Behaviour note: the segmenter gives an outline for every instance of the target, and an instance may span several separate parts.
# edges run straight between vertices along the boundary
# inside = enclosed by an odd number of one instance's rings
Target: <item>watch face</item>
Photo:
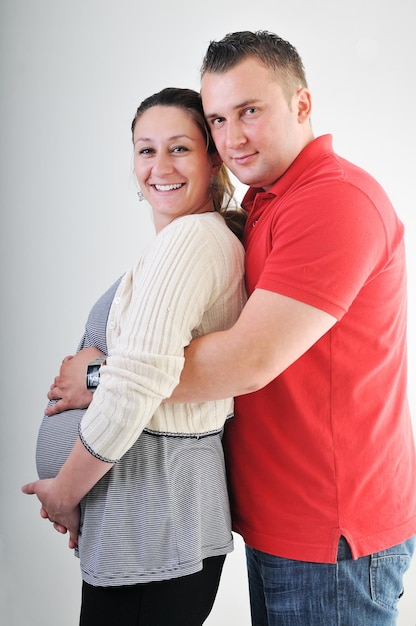
[[[90,389],[95,389],[99,384],[100,380],[100,376],[99,371],[101,366],[99,365],[89,365],[87,369],[87,375],[86,379],[87,385],[87,389],[92,390]]]

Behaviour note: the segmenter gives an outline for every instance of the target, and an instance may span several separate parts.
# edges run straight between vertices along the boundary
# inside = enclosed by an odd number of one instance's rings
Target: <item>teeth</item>
[[[157,190],[160,191],[167,191],[171,190],[178,189],[183,186],[179,182],[178,184],[164,185],[154,185]]]

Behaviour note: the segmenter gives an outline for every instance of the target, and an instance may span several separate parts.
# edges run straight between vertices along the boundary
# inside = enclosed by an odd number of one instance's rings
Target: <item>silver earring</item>
[[[140,189],[138,192],[137,190],[137,195],[140,202],[144,200],[144,195],[142,191]]]

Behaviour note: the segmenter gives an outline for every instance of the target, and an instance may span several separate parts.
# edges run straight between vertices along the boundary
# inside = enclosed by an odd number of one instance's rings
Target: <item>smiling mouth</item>
[[[236,163],[240,164],[244,164],[251,161],[256,155],[258,153],[251,153],[249,154],[242,155],[236,156],[234,156],[233,159]]]
[[[165,185],[160,185],[156,184],[152,185],[157,191],[162,191],[162,192],[174,190],[181,188],[184,184],[185,183],[179,183],[175,184]]]

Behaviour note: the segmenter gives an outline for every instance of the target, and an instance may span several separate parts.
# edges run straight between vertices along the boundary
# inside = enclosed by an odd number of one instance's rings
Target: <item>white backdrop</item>
[[[34,447],[48,388],[63,356],[74,351],[91,304],[138,255],[153,232],[147,207],[138,204],[131,182],[130,122],[141,99],[166,86],[199,87],[199,67],[208,42],[240,29],[269,29],[292,41],[303,57],[314,100],[314,134],[333,133],[335,150],[370,171],[385,186],[406,226],[409,274],[409,392],[412,411],[416,416],[415,373],[416,358],[415,311],[415,170],[414,147],[416,142],[414,65],[416,54],[412,0],[352,0],[342,3],[326,0],[290,2],[259,0],[254,4],[233,0],[199,3],[194,0],[112,0],[0,0],[1,157],[1,270],[3,299],[1,323],[1,481],[0,562],[2,581],[0,588],[0,621],[6,626],[74,626],[78,619],[80,579],[77,560],[66,547],[67,541],[38,516],[39,502],[20,493],[21,484],[35,478]],[[242,541],[237,537],[235,551],[227,560],[217,602],[207,624],[218,626],[249,626],[249,616]],[[416,626],[416,562],[407,576],[400,626]]]

